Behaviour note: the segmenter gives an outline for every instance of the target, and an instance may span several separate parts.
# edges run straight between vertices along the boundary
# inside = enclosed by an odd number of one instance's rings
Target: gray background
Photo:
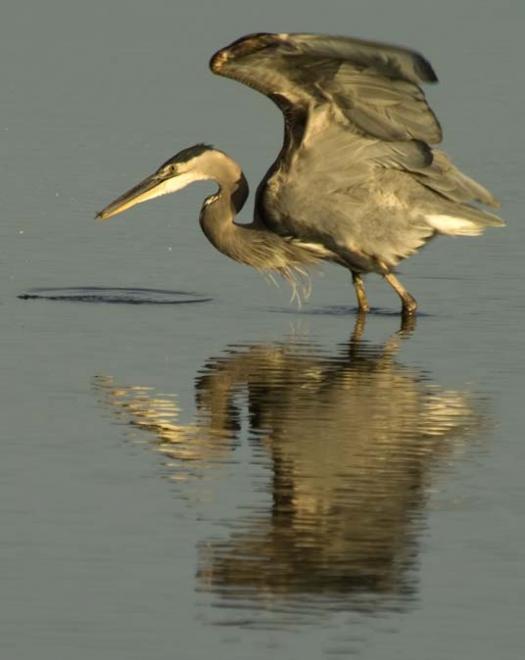
[[[0,28],[0,209],[0,352],[2,419],[0,474],[0,649],[3,658],[226,658],[313,658],[352,655],[369,659],[519,658],[523,649],[524,448],[523,437],[524,298],[521,280],[524,250],[523,42],[525,7],[519,0],[363,1],[320,3],[272,0],[263,3],[150,1],[18,2],[3,0]],[[508,228],[477,239],[442,239],[402,266],[402,279],[420,302],[422,312],[416,332],[399,348],[398,363],[446,391],[459,391],[479,402],[483,420],[478,430],[429,470],[416,520],[417,554],[411,569],[414,588],[401,604],[363,609],[306,594],[282,614],[282,602],[274,594],[262,603],[256,595],[240,604],[210,590],[196,577],[200,551],[211,539],[226,538],[238,520],[271,510],[271,462],[268,454],[250,444],[245,402],[238,447],[213,463],[192,468],[152,450],[155,433],[132,428],[101,395],[99,381],[151,388],[177,401],[180,425],[195,425],[194,380],[208,359],[226,354],[229,346],[301,340],[330,356],[348,339],[354,323],[353,294],[345,271],[326,266],[324,277],[314,277],[313,295],[301,312],[288,305],[289,291],[268,286],[258,274],[225,259],[208,245],[197,224],[198,208],[212,186],[203,184],[137,209],[104,225],[92,220],[95,212],[180,149],[200,141],[212,142],[239,160],[253,189],[279,150],[283,120],[269,101],[232,81],[216,78],[206,69],[209,55],[235,38],[252,31],[306,31],[345,34],[409,45],[423,52],[433,64],[442,83],[427,92],[445,130],[445,148],[460,166],[500,196]],[[34,287],[141,287],[196,292],[213,301],[195,305],[135,306],[19,300],[16,296]],[[397,302],[382,282],[369,278],[369,295],[376,312],[369,317],[365,336],[370,346],[381,348],[398,327]]]

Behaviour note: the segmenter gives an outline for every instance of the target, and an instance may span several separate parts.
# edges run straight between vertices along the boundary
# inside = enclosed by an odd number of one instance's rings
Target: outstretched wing
[[[437,81],[437,77],[428,61],[419,54],[404,48],[350,38],[307,34],[263,34],[247,35],[218,52],[211,58],[210,67],[214,73],[235,79],[269,96],[283,111],[287,120],[287,130],[294,132],[294,121],[322,105],[329,105],[333,110],[333,119],[358,134],[390,141],[419,140],[432,144],[440,142],[442,138],[441,128],[420,87],[420,83]]]
[[[454,234],[478,234],[487,226],[503,224],[498,218],[470,204],[476,201],[496,207],[497,201],[488,191],[454,167],[445,155],[429,146],[441,142],[442,134],[438,121],[427,103],[419,84],[438,80],[431,66],[420,54],[403,48],[350,38],[307,34],[253,34],[238,40],[215,54],[209,63],[213,72],[239,81],[265,94],[279,106],[285,117],[285,144],[276,162],[260,185],[256,196],[256,217],[274,232],[294,240],[322,246],[358,270],[376,270],[380,263],[390,268],[417,249],[436,232]]]

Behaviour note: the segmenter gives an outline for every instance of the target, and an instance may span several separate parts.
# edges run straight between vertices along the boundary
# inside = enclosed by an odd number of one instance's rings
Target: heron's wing
[[[334,111],[334,119],[351,130],[362,135],[393,141],[417,139],[433,144],[441,141],[442,133],[438,122],[418,84],[426,82],[435,82],[437,78],[429,62],[417,53],[403,48],[350,38],[307,34],[257,34],[245,37],[216,53],[210,63],[211,69],[217,74],[232,78],[256,89],[273,99],[285,113],[288,130],[292,130],[301,116],[322,105],[330,105]]]
[[[378,261],[390,268],[422,246],[436,231],[431,218],[442,219],[440,233],[480,233],[485,227],[503,224],[498,218],[469,204],[476,200],[493,205],[497,202],[483,187],[457,170],[440,151],[435,158],[428,145],[419,140],[399,141],[366,140],[336,124],[331,124],[304,149],[298,149],[289,167],[280,172],[260,191],[259,212],[266,226],[276,233],[304,243],[323,246],[349,264],[365,270],[375,270]]]
[[[432,156],[432,163],[422,169],[415,168],[411,171],[424,186],[452,202],[458,202],[462,204],[473,202],[478,202],[493,207],[499,207],[500,204],[496,197],[480,184],[463,173],[453,165],[445,153],[433,149]]]

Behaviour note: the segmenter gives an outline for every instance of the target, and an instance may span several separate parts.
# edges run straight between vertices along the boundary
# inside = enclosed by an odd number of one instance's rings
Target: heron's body
[[[246,200],[249,188],[240,167],[225,153],[202,144],[182,151],[146,180],[108,206],[99,215],[103,220],[137,203],[179,189],[196,180],[211,179],[217,182],[220,190],[205,201],[200,218],[202,230],[213,245],[229,257],[263,271],[276,272],[292,280],[295,274],[324,259],[348,268],[352,272],[360,309],[368,310],[361,274],[373,272],[383,275],[401,297],[405,314],[415,312],[415,300],[405,291],[392,272],[396,265],[438,234],[479,235],[487,226],[503,225],[500,219],[478,207],[475,202],[497,207],[497,201],[486,189],[460,172],[443,153],[430,147],[441,140],[441,129],[419,85],[437,80],[429,63],[419,55],[405,49],[347,38],[312,35],[262,34],[242,38],[216,54],[209,64],[215,73],[238,80],[269,96],[282,109],[285,119],[284,144],[276,160],[257,189],[253,222],[244,226],[234,222]]]

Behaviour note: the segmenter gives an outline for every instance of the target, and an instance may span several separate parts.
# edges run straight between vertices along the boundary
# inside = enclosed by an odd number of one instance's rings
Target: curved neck
[[[232,259],[251,266],[261,271],[274,271],[282,275],[293,283],[296,273],[304,276],[303,266],[315,263],[320,257],[269,230],[262,221],[256,219],[248,224],[238,224],[234,222],[236,214],[242,209],[248,195],[248,184],[238,164],[221,152],[215,151],[207,162],[205,178],[213,180],[218,184],[220,190],[206,199],[200,213],[200,225],[205,235],[215,248]]]
[[[248,197],[249,193],[249,186],[244,174],[241,169],[239,179],[236,181],[235,186],[230,196],[234,214],[237,215],[242,209]],[[222,185],[219,189],[223,190]]]
[[[201,178],[215,181],[219,187],[218,193],[207,198],[203,207],[215,202],[218,197],[228,197],[231,201],[234,208],[234,213],[238,213],[243,206],[248,196],[249,189],[247,181],[240,166],[230,157],[221,151],[215,149],[207,152],[205,156],[201,159],[200,170],[202,174]]]
[[[236,247],[235,234],[238,228],[234,223],[235,216],[239,213],[245,203],[249,193],[248,183],[239,165],[225,154],[220,153],[220,157],[217,161],[217,167],[209,167],[209,178],[217,183],[219,187],[218,192],[206,198],[202,207],[199,220],[202,230],[210,242],[220,251],[230,257],[236,258]]]

